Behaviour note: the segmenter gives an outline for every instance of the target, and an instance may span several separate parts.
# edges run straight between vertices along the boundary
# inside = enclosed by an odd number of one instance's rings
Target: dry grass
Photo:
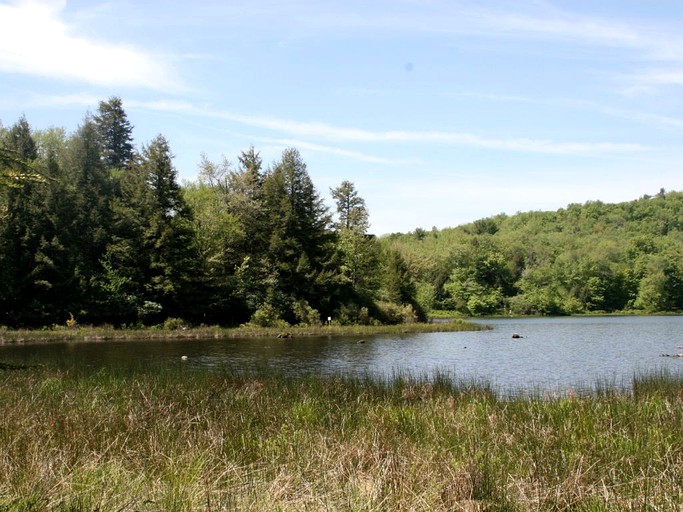
[[[499,399],[485,384],[454,383],[442,376],[431,380],[401,376],[390,383],[358,378],[294,378],[264,375],[217,376],[177,370],[140,369],[123,372],[33,369],[0,372],[0,476],[0,510],[179,510],[474,511],[485,510],[680,510],[683,505],[683,380],[670,376],[635,380],[636,393],[618,392],[556,398]]]

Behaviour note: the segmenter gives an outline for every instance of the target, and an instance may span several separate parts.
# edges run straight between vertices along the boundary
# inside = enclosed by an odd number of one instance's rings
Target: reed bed
[[[503,398],[484,382],[460,381],[444,374],[431,377],[396,374],[384,379],[365,377],[290,377],[259,372],[226,375],[206,374],[181,366],[92,371],[76,368],[31,368],[0,371],[0,510],[205,511],[233,510],[266,511],[516,511],[681,510],[683,503],[683,377],[664,373],[635,377],[630,390],[603,388],[591,394]]]
[[[188,327],[183,324],[178,324],[170,328],[162,325],[144,328],[115,328],[111,326],[80,326],[73,328],[54,326],[41,329],[10,329],[0,327],[0,344],[37,343],[55,341],[147,340],[154,339],[214,339],[276,337],[298,338],[303,337],[338,336],[368,336],[382,334],[400,334],[430,332],[449,332],[490,330],[489,326],[457,319],[445,322],[369,326],[359,325],[339,325],[272,327],[261,327],[248,325],[232,328],[213,326]]]

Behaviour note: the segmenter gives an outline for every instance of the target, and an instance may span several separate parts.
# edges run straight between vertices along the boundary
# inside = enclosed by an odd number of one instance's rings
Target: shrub
[[[379,302],[377,305],[382,315],[384,323],[393,324],[408,324],[417,323],[419,319],[417,313],[411,304],[407,304],[399,305],[394,303],[386,302]]]
[[[70,318],[66,320],[66,324],[67,328],[72,329],[77,329],[78,327],[78,323],[73,314],[74,313],[69,313],[70,317]]]
[[[295,301],[292,307],[296,320],[299,325],[312,326],[318,326],[322,325],[319,312],[308,304],[307,300],[302,299],[301,300]]]
[[[191,327],[187,322],[180,318],[168,318],[162,323],[162,328],[166,330],[184,330]]]
[[[265,304],[255,311],[250,320],[249,324],[261,327],[287,327],[290,325],[281,318],[280,312],[272,304]]]

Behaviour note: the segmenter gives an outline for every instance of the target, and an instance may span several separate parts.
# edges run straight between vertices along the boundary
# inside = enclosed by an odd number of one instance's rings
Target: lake
[[[683,371],[683,358],[662,357],[662,354],[679,354],[683,349],[683,316],[620,316],[616,317],[579,317],[490,319],[474,320],[493,326],[491,331],[413,334],[384,336],[289,339],[169,340],[102,342],[82,342],[0,346],[0,361],[61,366],[77,365],[83,368],[120,367],[146,365],[177,365],[196,371],[228,372],[266,369],[298,375],[311,373],[327,375],[344,374],[370,374],[389,378],[397,372],[405,372],[418,376],[429,376],[439,371],[460,379],[485,380],[504,393],[529,391],[560,392],[602,384],[629,386],[633,375],[666,369],[675,374]],[[513,340],[512,333],[518,333],[522,338]]]

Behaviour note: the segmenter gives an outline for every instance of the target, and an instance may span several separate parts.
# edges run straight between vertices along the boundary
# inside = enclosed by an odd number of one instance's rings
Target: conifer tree
[[[16,322],[19,317],[33,308],[33,282],[31,276],[34,264],[33,256],[40,241],[40,235],[35,228],[35,222],[40,220],[40,212],[35,211],[35,183],[27,180],[17,179],[25,169],[33,166],[37,155],[36,145],[26,118],[22,118],[6,131],[0,144],[3,149],[5,172],[9,186],[0,189],[2,209],[0,223],[0,305],[7,320],[11,323]]]
[[[369,214],[364,199],[360,197],[353,183],[349,181],[343,181],[340,186],[331,190],[339,219],[336,224],[337,230],[337,248],[340,259],[340,270],[344,281],[348,282],[356,295],[360,294],[368,298],[373,295],[379,285],[379,250],[375,237],[366,234],[369,226]]]
[[[269,236],[267,258],[277,275],[278,291],[285,297],[290,308],[294,301],[301,299],[308,301],[313,308],[329,308],[330,287],[334,272],[330,267],[333,245],[332,233],[329,228],[331,220],[326,207],[318,194],[308,173],[306,165],[296,149],[288,149],[283,152],[281,160],[275,163],[264,178],[262,189],[266,229]]]
[[[164,316],[179,315],[193,304],[192,295],[194,291],[192,287],[196,277],[196,255],[191,221],[193,216],[183,196],[177,180],[177,172],[172,162],[172,156],[168,142],[163,136],[159,135],[148,146],[144,147],[138,169],[139,177],[136,185],[147,187],[140,190],[132,190],[131,193],[137,195],[127,212],[129,216],[129,222],[138,223],[137,241],[149,261],[140,263],[148,274],[144,277],[146,300],[160,304],[164,308]]]
[[[331,190],[332,196],[336,204],[336,208],[339,219],[336,225],[338,230],[347,229],[352,229],[361,234],[365,234],[369,226],[369,215],[365,204],[365,200],[359,196],[353,183],[345,180],[336,188]]]
[[[133,128],[128,119],[120,97],[113,96],[107,101],[100,101],[97,114],[93,118],[99,136],[101,147],[100,152],[105,165],[108,169],[125,169],[130,167],[134,158],[134,151],[132,133]]]

